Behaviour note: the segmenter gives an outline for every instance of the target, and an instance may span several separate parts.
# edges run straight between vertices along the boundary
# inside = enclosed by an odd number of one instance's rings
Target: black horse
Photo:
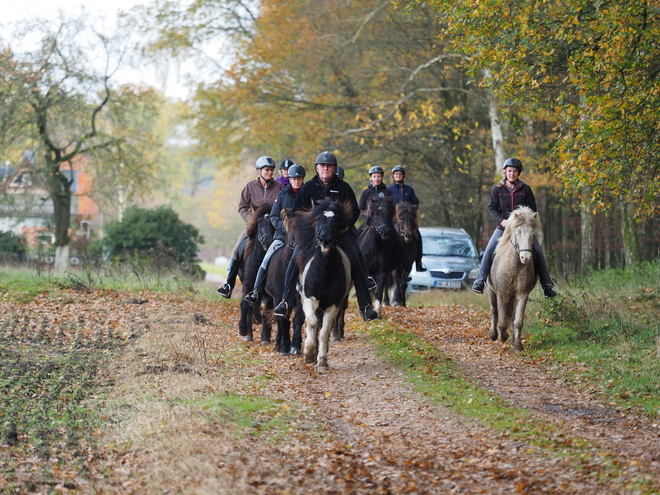
[[[278,329],[276,336],[276,348],[281,355],[293,354],[297,355],[301,354],[302,344],[302,327],[304,320],[304,314],[299,295],[296,291],[295,298],[295,311],[293,319],[293,339],[291,339],[291,321],[290,317],[275,316]],[[287,266],[293,254],[293,236],[289,229],[289,242],[273,254],[269,263],[264,298],[268,297],[272,301],[280,301],[284,290],[284,283]],[[283,209],[284,222],[288,229],[290,210]]]
[[[351,219],[352,209],[350,204],[321,200],[311,210],[297,214],[293,219],[295,236],[301,251],[296,260],[299,268],[299,290],[305,317],[307,335],[304,344],[304,356],[307,363],[316,363],[318,371],[328,371],[327,357],[331,328],[342,305],[347,297],[351,286],[351,267],[349,259],[337,243],[338,236],[348,231],[352,224]]]
[[[244,337],[244,341],[253,341],[252,321],[261,322],[262,326],[261,337],[261,344],[270,343],[271,333],[271,325],[266,318],[262,318],[260,308],[254,308],[245,301],[245,296],[253,290],[258,269],[274,237],[274,228],[269,218],[272,204],[266,202],[256,210],[249,221],[246,229],[248,240],[239,270],[239,274],[243,287],[240,307],[239,334]],[[265,309],[272,309],[272,301],[270,301],[270,308]]]
[[[403,257],[401,264],[408,274],[411,272],[414,261],[421,257],[422,241],[419,233],[418,214],[418,206],[403,202],[396,205],[395,224],[400,237],[403,243]],[[392,301],[394,306],[406,306],[406,295],[407,283],[402,280],[401,268],[393,272],[393,278],[394,288]]]
[[[383,297],[388,285],[387,283],[391,273],[400,265],[397,255],[396,243],[401,241],[395,237],[399,235],[393,227],[395,208],[392,198],[387,196],[378,198],[370,198],[367,204],[367,216],[362,226],[358,239],[359,246],[362,254],[366,260],[369,273],[376,281],[377,285],[374,300],[374,308],[381,317]]]

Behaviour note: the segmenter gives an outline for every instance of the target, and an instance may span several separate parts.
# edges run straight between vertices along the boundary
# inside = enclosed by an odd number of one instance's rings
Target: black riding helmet
[[[306,172],[303,166],[299,164],[293,164],[293,165],[289,167],[289,178],[304,178],[306,174]]]
[[[281,161],[280,166],[279,165],[280,170],[287,169],[288,169],[295,164],[294,163],[292,160],[288,159],[285,159]]]
[[[342,179],[344,178],[344,170],[341,166],[337,166],[336,169],[335,175],[339,178]]]
[[[382,175],[384,175],[384,170],[379,166],[372,166],[369,170],[368,174],[369,174],[370,177],[372,174],[379,173]]]
[[[508,167],[513,167],[517,169],[519,173],[522,172],[522,163],[519,159],[515,158],[509,158],[505,160],[505,161],[502,168],[505,169]]]
[[[316,157],[315,164],[331,164],[337,166],[338,164],[336,156],[332,153],[328,151],[323,151]]]
[[[259,171],[264,168],[269,167],[273,168],[273,170],[276,166],[276,165],[275,161],[269,156],[263,156],[259,158],[258,158],[255,165],[256,165],[256,170]]]
[[[404,179],[406,174],[405,169],[402,165],[398,165],[394,167],[393,168],[391,172],[393,174],[396,172],[402,172],[404,176]]]

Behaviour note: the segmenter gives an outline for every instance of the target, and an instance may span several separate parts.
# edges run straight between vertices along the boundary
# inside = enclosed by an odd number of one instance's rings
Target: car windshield
[[[456,236],[443,236],[439,237],[423,236],[423,255],[430,256],[445,256],[468,257],[477,257],[476,250],[472,242],[468,239]]]

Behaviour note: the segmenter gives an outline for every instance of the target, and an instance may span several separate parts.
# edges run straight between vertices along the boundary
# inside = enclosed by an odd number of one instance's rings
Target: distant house
[[[31,155],[26,152],[21,163],[13,168],[9,162],[0,165],[0,231],[9,231],[25,237],[30,249],[46,243],[51,244],[54,240],[52,235],[54,210],[52,202],[40,176],[35,171],[30,159]],[[84,158],[73,161],[73,170],[61,169],[62,173],[69,179],[73,178],[71,216],[75,230],[71,233],[89,237],[91,228],[95,225],[99,216],[98,207],[88,195],[91,191],[92,179],[84,170]]]

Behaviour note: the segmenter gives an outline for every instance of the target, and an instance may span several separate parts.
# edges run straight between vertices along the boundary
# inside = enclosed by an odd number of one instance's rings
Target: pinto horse
[[[274,238],[275,229],[269,219],[272,204],[267,203],[260,206],[253,214],[248,222],[246,231],[248,240],[239,271],[239,275],[243,286],[242,297],[240,305],[239,334],[244,337],[244,341],[253,341],[252,320],[262,323],[261,338],[261,344],[270,343],[271,331],[271,324],[266,319],[261,317],[260,308],[254,308],[245,301],[245,296],[253,290],[257,272],[267,250]],[[266,300],[266,309],[272,309],[272,300],[269,308]]]
[[[488,278],[489,296],[492,320],[489,338],[494,341],[499,340],[504,343],[508,338],[507,330],[511,328],[513,336],[512,344],[515,352],[522,351],[521,335],[525,310],[529,295],[536,283],[538,278],[534,268],[533,255],[533,249],[535,238],[540,231],[540,226],[537,213],[525,206],[520,206],[509,215],[505,230],[496,247],[495,254]]]
[[[306,364],[316,363],[318,371],[328,371],[327,356],[331,329],[343,303],[347,297],[351,286],[351,265],[347,256],[337,243],[338,237],[348,231],[352,224],[350,219],[352,211],[350,204],[321,200],[309,211],[298,213],[293,218],[295,237],[300,249],[297,261],[299,269],[299,289],[306,322],[306,336],[303,352]]]
[[[369,273],[375,280],[377,284],[374,300],[374,310],[381,316],[383,297],[387,287],[390,275],[400,264],[396,257],[396,243],[401,241],[395,237],[399,235],[393,227],[393,220],[395,209],[392,197],[383,196],[378,198],[370,198],[367,203],[367,216],[362,226],[358,239],[358,243],[362,254],[366,259]]]
[[[404,202],[396,204],[395,224],[403,245],[403,257],[401,264],[408,274],[410,273],[414,262],[420,257],[422,248],[422,241],[419,233],[418,214],[418,206]],[[393,273],[394,288],[392,301],[394,306],[406,306],[406,295],[407,283],[402,280],[402,274],[399,266]]]

